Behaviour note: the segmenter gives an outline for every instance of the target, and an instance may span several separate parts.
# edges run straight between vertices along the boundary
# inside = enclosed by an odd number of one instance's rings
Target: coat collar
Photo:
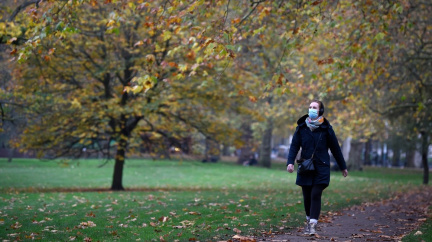
[[[297,121],[298,126],[306,126],[305,120],[307,120],[305,119],[309,117],[308,116],[307,114],[303,116]],[[325,118],[324,117],[324,121],[320,126],[320,128],[328,128],[330,125],[329,121]]]

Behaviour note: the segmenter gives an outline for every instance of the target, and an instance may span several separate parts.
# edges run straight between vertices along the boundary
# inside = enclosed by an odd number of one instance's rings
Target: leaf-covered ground
[[[125,241],[209,241],[229,240],[237,236],[244,236],[255,239],[281,234],[289,233],[295,231],[304,218],[301,197],[301,189],[294,185],[295,175],[284,172],[284,165],[275,164],[275,168],[269,169],[239,166],[227,163],[205,164],[198,162],[131,160],[126,161],[124,183],[129,190],[122,192],[112,192],[108,191],[112,174],[112,164],[99,168],[101,161],[91,160],[77,162],[65,161],[41,162],[37,160],[14,160],[12,164],[0,159],[0,240],[13,240],[38,239],[46,241],[67,241],[77,240],[110,241],[114,240]],[[333,173],[330,187],[326,189],[323,199],[323,214],[337,211],[350,206],[392,197],[401,192],[420,187],[421,171],[367,168],[364,172],[352,172],[349,177],[343,178],[338,171]]]
[[[329,212],[322,217],[319,222],[318,234],[312,237],[303,235],[303,225],[287,233],[280,235],[270,235],[262,238],[266,240],[287,241],[303,241],[307,240],[322,241],[423,241],[429,241],[421,235],[430,236],[430,230],[425,226],[421,227],[422,224],[431,219],[432,214],[429,209],[432,204],[432,187],[426,186],[410,192],[399,194],[391,198],[377,202],[371,203],[365,203],[347,208],[339,211]],[[410,233],[410,236],[404,237]]]

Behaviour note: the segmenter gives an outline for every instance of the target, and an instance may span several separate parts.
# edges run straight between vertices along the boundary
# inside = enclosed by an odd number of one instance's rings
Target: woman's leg
[[[311,216],[310,211],[311,213],[311,201],[312,195],[311,197],[312,191],[313,186],[302,186],[303,197],[304,201],[304,207],[306,214],[306,216],[310,217]]]
[[[310,213],[310,218],[318,220],[320,214],[321,208],[321,199],[323,190],[328,186],[324,184],[316,184],[318,185],[313,185],[311,188],[311,194]]]

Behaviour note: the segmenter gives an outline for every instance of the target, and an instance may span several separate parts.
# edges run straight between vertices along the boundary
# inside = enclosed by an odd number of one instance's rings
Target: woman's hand
[[[349,176],[348,175],[348,170],[346,169],[342,171],[342,175],[345,177]]]
[[[290,173],[292,173],[294,170],[294,165],[293,164],[289,164],[287,167],[287,171]]]

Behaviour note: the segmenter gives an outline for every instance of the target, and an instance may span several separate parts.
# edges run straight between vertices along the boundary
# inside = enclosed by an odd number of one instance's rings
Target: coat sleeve
[[[301,143],[300,136],[299,127],[297,127],[292,139],[289,151],[287,163],[286,165],[288,166],[290,164],[294,164],[295,160],[295,159],[300,148]]]
[[[334,131],[330,125],[330,128],[328,129],[329,133],[329,139],[328,141],[329,147],[340,169],[343,170],[347,169],[346,163],[344,158],[340,147],[336,136]]]

